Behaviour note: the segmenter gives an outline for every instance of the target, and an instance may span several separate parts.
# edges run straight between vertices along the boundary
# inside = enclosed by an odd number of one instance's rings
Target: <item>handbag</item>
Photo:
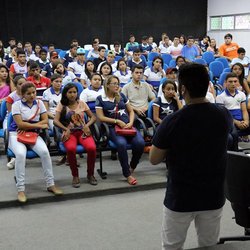
[[[24,131],[23,131],[17,134],[17,141],[18,141],[24,144],[30,145],[34,145],[36,143],[38,135],[36,132]]]
[[[115,126],[115,132],[117,135],[126,136],[135,136],[137,132],[135,128],[134,127],[130,128],[121,128],[120,126],[116,125]],[[115,115],[117,120],[118,112],[118,102],[116,105],[116,110]]]
[[[17,135],[17,141],[21,142],[21,143],[29,145],[34,145],[36,142],[38,137],[38,133],[30,131],[19,131]],[[28,119],[28,122],[35,118],[40,108],[39,105],[39,101],[38,99],[37,109],[35,113],[32,117]]]

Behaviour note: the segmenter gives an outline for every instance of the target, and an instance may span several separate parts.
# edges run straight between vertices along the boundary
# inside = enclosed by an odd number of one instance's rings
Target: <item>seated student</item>
[[[13,45],[9,48],[11,48],[10,54],[8,54],[4,57],[4,61],[6,61],[6,65],[10,70],[11,65],[17,62],[17,57],[16,50],[18,49],[16,45]]]
[[[46,78],[50,78],[54,73],[53,68],[53,63],[59,62],[58,57],[58,53],[55,51],[51,51],[50,54],[50,63],[45,65],[45,67],[43,68],[41,73],[42,75],[48,77]]]
[[[177,87],[174,81],[170,80],[165,80],[162,85],[162,90],[163,94],[154,101],[153,106],[153,119],[156,124],[160,124],[162,121],[166,116],[175,112],[182,108],[183,106],[177,94]]]
[[[136,65],[141,65],[143,67],[143,71],[147,66],[146,61],[142,59],[141,58],[141,54],[140,49],[135,49],[133,52],[133,57],[132,59],[128,61],[128,66],[132,71],[132,68]]]
[[[244,76],[245,75],[244,72],[244,66],[240,63],[236,63],[232,66],[231,71],[231,72],[235,73],[237,75],[238,79],[239,79],[238,84],[236,87],[237,89],[242,91],[248,96],[250,93],[250,89],[247,81]]]
[[[80,95],[80,100],[81,100],[87,103],[87,102],[91,102],[95,101],[98,96],[103,94],[104,92],[104,90],[102,84],[102,78],[100,74],[98,73],[93,73],[90,77],[90,83],[91,83],[89,87],[85,88]]]
[[[97,41],[93,41],[92,44],[92,48],[89,52],[87,56],[88,60],[90,58],[98,58],[99,56],[99,52],[98,50],[99,46],[99,42]]]
[[[50,63],[48,59],[47,58],[47,50],[42,48],[39,53],[39,59],[35,62],[37,62],[41,70],[42,69],[46,66],[46,65]]]
[[[107,79],[111,74],[112,76],[112,67],[108,62],[104,62],[104,64],[103,62],[100,68],[100,71],[99,72],[103,80],[103,81]]]
[[[94,176],[94,171],[96,155],[96,146],[89,127],[97,120],[86,103],[78,99],[78,92],[77,87],[73,84],[69,83],[63,88],[61,101],[56,108],[56,114],[54,120],[54,124],[63,130],[62,140],[66,149],[67,157],[73,178],[72,182],[72,186],[76,188],[80,187],[80,180],[77,166],[76,153],[77,142],[81,144],[85,148],[87,152],[87,178],[88,182],[92,185],[97,185],[97,181]],[[85,113],[90,118],[86,124],[84,119]]]
[[[245,75],[243,76],[247,77],[249,73],[250,58],[249,60],[249,58],[245,56],[246,52],[244,48],[241,47],[237,50],[238,56],[237,58],[233,58],[231,62],[231,65],[234,65],[236,63],[241,63],[244,67]]]
[[[153,48],[152,46],[148,44],[148,38],[147,36],[143,36],[142,39],[142,41],[140,45],[139,43],[139,48],[141,52],[141,54],[145,56],[147,59],[147,55],[151,52]]]
[[[29,60],[35,61],[39,60],[40,56],[40,52],[42,48],[42,45],[38,43],[35,44],[34,53],[31,54],[29,58]]]
[[[181,55],[181,51],[183,47],[183,45],[181,45],[179,41],[179,37],[178,36],[174,36],[173,42],[172,45],[169,46],[167,50],[167,54],[168,53],[173,57],[171,58],[175,59],[179,56]]]
[[[205,35],[202,40],[198,42],[199,48],[201,49],[201,53],[202,53],[206,52],[210,42],[210,37],[206,35]]]
[[[64,58],[61,60],[63,60],[63,64],[67,69],[69,64],[69,63],[74,62],[76,58],[77,54],[77,46],[75,45],[71,45],[70,48],[69,52],[65,54]]]
[[[166,71],[166,79],[168,80],[172,80],[176,85],[178,90],[177,72],[179,71],[175,68],[168,68]],[[159,87],[157,95],[157,97],[161,97],[163,94],[162,87],[162,83]]]
[[[93,62],[94,64],[96,69],[97,69],[99,64],[105,61],[106,61],[105,55],[106,51],[106,48],[102,46],[101,45],[98,49],[99,53],[99,57],[98,58],[94,58]]]
[[[160,43],[159,47],[159,51],[161,54],[166,53],[168,53],[168,49],[170,45],[171,45],[170,40],[168,36],[165,36],[163,41],[164,42]]]
[[[135,37],[132,33],[129,37],[129,41],[130,42],[126,43],[126,45],[124,49],[125,55],[127,55],[128,60],[132,57],[134,50],[135,50],[139,48],[139,46],[138,42],[135,42]]]
[[[189,61],[193,61],[197,58],[198,58],[200,54],[199,53],[198,49],[197,48],[194,44],[194,38],[191,36],[190,35],[187,39],[187,45],[186,45],[182,48],[182,52],[181,53],[184,58],[185,56],[185,59]]]
[[[3,64],[0,64],[0,104],[1,106],[1,102],[11,93],[10,84],[9,69]]]
[[[13,83],[14,85],[16,90],[10,93],[6,99],[7,112],[5,118],[3,122],[3,129],[5,130],[7,129],[7,125],[8,115],[11,111],[12,105],[15,102],[21,99],[21,87],[26,81],[25,77],[21,74],[17,74],[14,76]],[[14,169],[15,165],[15,158],[11,158],[11,160],[7,163],[7,167],[9,170]]]
[[[239,90],[237,90],[237,85],[239,84],[239,80],[236,74],[234,73],[230,73],[226,76],[225,81],[225,85],[226,89],[219,95],[216,98],[216,103],[223,104],[230,112],[233,118],[234,124],[236,127],[240,135],[250,134],[249,123],[249,116],[247,111],[246,102],[246,95],[242,92]],[[242,138],[243,140],[247,142],[249,141],[248,136]]]
[[[185,57],[181,56],[178,56],[176,59],[176,67],[177,71],[178,71],[181,65],[186,63]]]
[[[21,88],[22,100],[17,101],[12,105],[12,109],[13,121],[10,126],[9,131],[10,131],[9,138],[9,147],[15,155],[16,159],[15,163],[15,167],[16,185],[18,193],[18,201],[24,203],[27,201],[25,193],[25,167],[27,147],[26,145],[18,141],[17,134],[23,131],[36,131],[40,129],[44,129],[48,128],[48,119],[46,109],[44,105],[41,100],[36,100],[36,88],[34,84],[30,82],[25,82]],[[55,187],[51,160],[49,152],[47,147],[43,139],[39,135],[36,142],[34,145],[28,145],[41,159],[44,175],[46,182],[47,190],[55,195],[59,195],[63,194],[61,190]]]
[[[62,82],[63,86],[64,86],[69,83],[75,81],[77,81],[75,74],[71,71],[69,71],[65,68],[61,62],[56,62],[54,63],[53,64],[53,69],[54,73],[56,73],[62,76],[63,77],[63,81]]]
[[[34,61],[30,63],[29,70],[29,76],[27,77],[27,81],[29,81],[33,82],[36,87],[37,95],[37,96],[41,97],[44,90],[48,89],[50,85],[50,79],[44,76],[41,76],[40,73],[40,69],[39,65],[35,62]]]
[[[126,59],[120,59],[117,63],[117,71],[113,74],[118,77],[120,82],[120,86],[122,87],[126,84],[128,83],[131,78],[131,70],[128,69],[127,64],[125,60]]]
[[[145,81],[146,81],[150,84],[158,89],[160,82],[163,77],[165,77],[165,72],[163,68],[164,63],[162,58],[160,56],[156,56],[153,60],[152,63],[152,67],[148,68],[144,71],[144,77]]]
[[[115,42],[114,43],[114,48],[113,53],[114,51],[115,56],[119,56],[124,57],[125,56],[124,49],[121,48],[121,44],[117,41]]]
[[[76,61],[70,62],[68,65],[68,70],[73,72],[76,76],[76,77],[80,79],[80,77],[82,73],[83,71],[84,73],[85,67],[85,50],[82,48],[78,48],[76,54],[77,52]]]
[[[153,36],[149,35],[151,36],[148,36],[148,44],[152,46],[152,52],[157,52],[158,48],[156,42],[155,44]]]
[[[112,74],[116,71],[117,63],[115,60],[115,56],[114,52],[110,50],[111,51],[108,51],[106,59],[106,61],[100,63],[97,68],[97,72],[100,72],[100,69],[103,63],[106,62],[111,65],[112,69]]]
[[[145,118],[147,113],[148,107],[148,102],[155,99],[155,95],[148,84],[144,82],[141,82],[142,77],[143,73],[143,68],[141,65],[137,65],[132,68],[132,81],[125,85],[122,89],[122,93],[126,96],[129,101],[131,106],[136,114],[141,118]]]
[[[51,76],[51,87],[44,91],[42,100],[44,104],[47,111],[49,124],[49,129],[53,131],[53,121],[55,117],[56,112],[55,110],[57,106],[61,99],[62,87],[62,76],[56,73]]]
[[[207,49],[207,51],[212,52],[214,53],[214,57],[220,57],[219,52],[219,50],[216,45],[216,40],[212,38],[210,41],[209,45]]]
[[[109,125],[110,140],[117,146],[118,155],[124,177],[127,179],[128,184],[133,185],[137,185],[137,180],[131,175],[134,171],[138,164],[144,149],[144,140],[138,130],[135,136],[122,136],[115,133],[114,125],[117,125],[122,128],[130,128],[133,126],[134,118],[134,113],[132,108],[128,100],[125,95],[119,92],[119,81],[118,77],[114,76],[110,76],[104,85],[105,94],[97,97],[96,104],[96,112],[98,119],[102,122],[108,123]],[[132,145],[132,158],[130,162],[128,162],[127,145],[128,143]]]
[[[90,78],[93,73],[96,73],[96,69],[94,65],[93,61],[89,60],[87,60],[85,67],[84,73],[83,71],[80,77],[81,84],[82,84],[84,88],[88,88],[86,87],[90,86]]]
[[[163,32],[161,35],[161,41],[159,43],[159,47],[163,44],[165,43],[165,37],[169,36],[166,34],[168,33]],[[173,43],[172,42],[170,39],[169,42],[168,41],[167,46],[169,46]]]

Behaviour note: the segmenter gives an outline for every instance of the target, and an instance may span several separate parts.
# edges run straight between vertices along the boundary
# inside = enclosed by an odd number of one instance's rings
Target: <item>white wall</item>
[[[233,30],[213,31],[209,31],[210,20],[209,18],[210,16],[234,14],[249,13],[250,13],[250,0],[236,0],[238,1],[232,0],[208,0],[208,9],[207,13],[208,17],[207,22],[207,33],[210,37],[211,38],[215,38],[217,42],[217,47],[223,43],[224,43],[224,35],[227,33],[231,33],[233,36],[233,41],[238,43],[240,47],[244,47],[246,49],[246,53],[249,58],[250,56],[250,30],[246,30],[238,31]]]

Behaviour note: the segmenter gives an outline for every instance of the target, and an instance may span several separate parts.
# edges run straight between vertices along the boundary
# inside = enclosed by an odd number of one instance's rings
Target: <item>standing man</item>
[[[194,220],[198,238],[199,247],[215,245],[219,237],[220,225],[220,221],[222,214],[222,208],[225,202],[224,191],[224,184],[226,161],[226,155],[228,136],[233,127],[232,117],[228,111],[223,107],[212,104],[205,98],[209,83],[209,77],[205,67],[199,64],[186,64],[181,66],[179,73],[179,92],[185,98],[186,106],[182,109],[166,117],[158,128],[153,141],[153,145],[149,157],[151,163],[155,165],[161,162],[166,158],[168,169],[167,191],[164,202],[162,234],[162,249],[167,250],[178,250],[182,249],[190,223]]]
[[[237,51],[239,47],[237,43],[232,42],[232,34],[229,33],[225,35],[224,38],[225,43],[220,46],[219,50],[220,56],[222,56],[229,60],[231,62],[233,58],[239,57]]]

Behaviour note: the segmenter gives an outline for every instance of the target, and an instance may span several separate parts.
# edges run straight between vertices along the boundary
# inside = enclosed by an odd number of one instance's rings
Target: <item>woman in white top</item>
[[[122,87],[130,81],[132,76],[131,73],[132,72],[128,69],[126,61],[124,59],[120,59],[117,63],[117,71],[113,74],[118,77],[120,81],[120,87]]]
[[[27,148],[26,144],[18,141],[18,133],[21,133],[25,131],[29,131],[38,132],[38,130],[48,128],[48,118],[47,114],[46,109],[42,101],[36,99],[36,88],[34,84],[30,82],[25,82],[21,88],[22,100],[17,101],[12,105],[12,109],[13,121],[10,126],[9,131],[9,147],[15,155],[16,158],[15,165],[16,185],[18,193],[18,201],[23,203],[27,201],[25,193],[25,172],[26,158]],[[28,145],[41,159],[43,170],[47,188],[48,191],[56,195],[61,195],[62,191],[55,186],[51,160],[49,152],[47,147],[43,139],[39,135],[34,145]]]
[[[88,59],[85,65],[85,68],[84,73],[83,71],[80,77],[81,81],[81,85],[82,84],[84,88],[86,88],[91,85],[90,80],[90,78],[93,73],[96,73],[96,69],[94,64],[93,61],[89,60]]]

